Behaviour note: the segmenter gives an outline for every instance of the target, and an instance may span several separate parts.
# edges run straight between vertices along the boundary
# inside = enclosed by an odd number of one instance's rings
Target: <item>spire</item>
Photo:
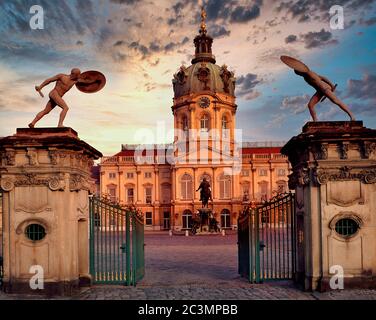
[[[212,47],[213,39],[207,33],[207,27],[206,22],[207,14],[203,6],[201,12],[201,22],[200,26],[199,35],[196,36],[194,40],[195,50],[195,56],[192,60],[192,64],[199,62],[205,62],[216,63],[215,57],[212,53]]]
[[[201,14],[201,27],[199,33],[201,34],[205,34],[207,33],[206,22],[207,14],[203,6],[202,5]]]

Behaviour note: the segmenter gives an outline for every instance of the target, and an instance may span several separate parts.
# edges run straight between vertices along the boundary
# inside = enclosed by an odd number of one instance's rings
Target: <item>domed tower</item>
[[[200,143],[204,136],[209,145],[209,149],[214,149],[228,155],[233,155],[233,148],[235,121],[235,115],[237,107],[235,103],[235,80],[234,73],[229,71],[225,64],[221,67],[217,65],[215,57],[212,53],[212,48],[213,38],[207,34],[206,21],[206,12],[202,8],[201,17],[201,26],[198,35],[194,38],[195,54],[189,67],[182,66],[174,76],[173,81],[174,96],[172,109],[174,116],[175,139],[183,141],[183,137],[189,134],[189,143],[196,142]]]

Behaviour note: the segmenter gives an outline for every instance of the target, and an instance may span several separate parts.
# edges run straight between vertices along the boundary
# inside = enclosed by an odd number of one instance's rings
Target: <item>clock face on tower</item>
[[[211,103],[209,98],[207,97],[201,97],[198,102],[199,106],[202,108],[207,108],[211,105],[209,104]]]

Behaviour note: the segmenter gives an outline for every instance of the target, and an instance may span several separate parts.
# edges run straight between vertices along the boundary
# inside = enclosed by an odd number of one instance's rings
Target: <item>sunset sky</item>
[[[146,143],[135,139],[136,130],[148,128],[156,132],[157,122],[164,122],[167,130],[173,128],[173,118],[171,110],[173,94],[171,79],[181,64],[189,65],[194,50],[193,39],[198,34],[201,0],[150,0],[73,1],[27,0],[0,0],[0,136],[12,135],[17,127],[25,127],[45,105],[52,85],[44,88],[45,98],[40,98],[33,88],[46,78],[59,73],[69,73],[74,66],[83,70],[99,70],[107,76],[107,86],[96,94],[85,94],[74,88],[64,97],[70,108],[65,124],[77,130],[80,137],[107,155],[118,152],[122,143]],[[213,51],[219,65],[226,64],[237,76],[237,127],[243,130],[243,141],[287,140],[298,133],[305,122],[310,119],[306,104],[314,90],[278,59],[283,54],[299,58],[318,73],[326,76],[338,85],[338,94],[352,109],[357,119],[362,120],[366,126],[376,128],[376,1],[364,0],[235,1],[231,0],[209,0],[203,2],[207,10],[209,34],[214,38]],[[344,30],[330,30],[328,9],[334,4],[344,6],[345,26]],[[326,101],[318,106],[319,120],[349,120],[347,115]],[[31,30],[29,8],[36,3],[44,8],[44,30]],[[56,108],[36,126],[56,126],[61,108]],[[171,142],[172,134],[167,135],[154,142]]]

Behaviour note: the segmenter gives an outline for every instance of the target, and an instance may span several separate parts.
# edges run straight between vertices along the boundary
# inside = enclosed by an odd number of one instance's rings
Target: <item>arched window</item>
[[[222,174],[219,178],[219,185],[220,195],[220,199],[227,199],[231,198],[231,177],[228,175],[226,175]]]
[[[243,197],[243,201],[247,201],[249,200],[250,188],[250,183],[248,182],[246,182],[242,184]]]
[[[200,120],[200,125],[201,131],[206,132],[210,131],[209,130],[209,119],[208,115],[204,114]]]
[[[189,130],[189,126],[188,117],[184,115],[182,121],[182,127],[184,131],[188,131]]]
[[[184,174],[181,179],[181,198],[184,200],[191,200],[192,198],[192,187],[193,189],[192,177],[188,174]]]
[[[226,116],[224,116],[226,115],[222,116],[222,129],[228,129],[228,121]]]
[[[190,229],[192,225],[192,212],[190,210],[186,210],[183,212],[182,219],[182,228],[185,229]]]
[[[107,186],[107,191],[109,198],[110,201],[113,202],[117,202],[118,198],[117,200],[117,185],[113,184],[111,184]]]
[[[221,228],[231,228],[231,226],[230,211],[227,209],[223,209],[221,212]]]
[[[130,187],[126,188],[127,199],[127,203],[130,204],[134,203],[134,189],[133,187]]]
[[[222,117],[222,123],[221,125],[222,129],[222,133],[223,137],[227,138],[229,134],[229,130],[227,117],[224,114]]]
[[[260,182],[259,183],[259,196],[261,201],[267,201],[268,199],[268,182],[264,181]]]
[[[211,176],[205,173],[200,177],[200,184],[202,182],[204,178],[206,178],[206,182],[207,180],[210,184],[211,180]]]

